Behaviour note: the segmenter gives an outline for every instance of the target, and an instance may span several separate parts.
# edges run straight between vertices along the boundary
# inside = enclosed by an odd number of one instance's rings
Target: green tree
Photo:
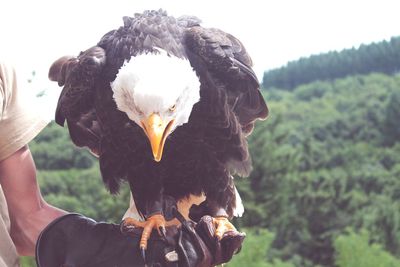
[[[246,238],[242,248],[239,254],[235,255],[231,261],[225,266],[230,267],[244,267],[242,266],[251,267],[295,267],[290,263],[284,262],[278,259],[267,259],[267,251],[268,251],[272,241],[274,239],[274,235],[270,232],[265,229],[246,229]]]
[[[395,267],[400,266],[400,261],[384,250],[382,246],[378,244],[370,243],[370,237],[368,231],[362,229],[360,233],[356,233],[352,230],[348,230],[348,232],[336,238],[334,243],[336,251],[336,264],[340,267]]]
[[[400,125],[399,121],[400,115],[400,91],[398,90],[396,91],[395,91],[390,95],[390,99],[387,105],[387,107],[385,113],[384,129],[385,137],[384,143],[388,145],[392,145],[396,142],[400,142]]]
[[[366,74],[374,72],[389,74],[397,73],[400,69],[400,37],[393,37],[390,42],[384,41],[378,43],[364,44],[357,48],[346,49],[339,52],[335,51],[299,59],[295,61],[288,62],[286,66],[270,70],[264,73],[263,80],[263,88],[278,88],[293,91],[297,86],[313,82],[318,80],[329,81],[351,75],[362,74]]]

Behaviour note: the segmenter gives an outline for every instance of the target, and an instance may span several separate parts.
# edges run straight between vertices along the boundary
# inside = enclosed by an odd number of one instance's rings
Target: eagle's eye
[[[169,108],[169,111],[173,112],[173,110],[174,112],[176,108],[176,104],[175,104]]]

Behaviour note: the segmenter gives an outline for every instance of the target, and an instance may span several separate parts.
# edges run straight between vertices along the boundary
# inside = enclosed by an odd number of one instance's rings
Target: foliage
[[[385,118],[383,128],[384,126],[384,133],[386,137],[386,144],[390,146],[399,141],[400,141],[400,125],[399,121],[400,115],[400,90],[391,93],[385,114]]]
[[[79,149],[74,146],[71,141],[66,129],[61,128],[60,126],[52,122],[45,130],[30,143],[30,148],[35,157],[35,162],[38,169],[51,169],[58,170],[63,169],[78,168],[82,169],[91,167],[97,160],[86,151],[83,149]]]
[[[370,239],[368,231],[362,229],[359,234],[349,229],[348,233],[341,235],[335,239],[334,244],[337,252],[336,263],[339,267],[395,267],[400,266],[400,260],[397,259],[384,250],[379,244],[370,243]]]
[[[101,180],[97,163],[93,168],[82,170],[75,169],[56,171],[49,170],[45,171],[39,171],[38,175],[38,179],[42,189],[42,193],[47,201],[58,207],[71,212],[81,213],[98,221],[107,221],[116,223],[120,223],[121,219],[129,204],[129,193],[128,186],[124,186],[119,195],[113,196],[106,190]]]
[[[35,259],[33,257],[29,257],[25,256],[26,257],[21,257],[20,260],[20,265],[23,267],[37,267]]]
[[[367,45],[362,45],[357,49],[355,48],[343,50],[339,52],[335,51],[323,54],[311,56],[307,58],[302,58],[296,61],[289,62],[286,66],[268,71],[264,73],[263,82],[264,89],[274,87],[288,90],[292,90],[300,85],[309,83],[318,80],[331,80],[357,74],[365,74],[373,72],[379,72],[387,74],[397,73],[400,69],[400,37],[394,37],[389,41],[384,41]]]
[[[239,189],[243,197],[247,213],[241,221],[241,225],[267,227],[277,234],[269,254],[294,262],[298,266],[334,266],[335,249],[332,242],[348,225],[357,229],[364,227],[370,231],[373,240],[382,243],[385,249],[396,255],[400,255],[400,207],[397,200],[399,196],[400,145],[397,134],[388,135],[388,132],[396,131],[394,120],[398,107],[393,96],[400,90],[400,77],[380,74],[371,74],[366,76],[354,76],[327,82],[320,81],[300,86],[291,93],[280,90],[269,90],[266,95],[271,111],[271,115],[267,122],[258,124],[250,141],[250,149],[253,159],[254,170],[248,180],[237,180]]]
[[[246,235],[245,241],[241,250],[239,254],[235,255],[232,260],[224,266],[231,267],[240,267],[244,266],[249,267],[295,267],[290,263],[283,262],[278,259],[273,259],[272,262],[267,260],[267,252],[275,236],[270,232],[264,229],[245,229]]]

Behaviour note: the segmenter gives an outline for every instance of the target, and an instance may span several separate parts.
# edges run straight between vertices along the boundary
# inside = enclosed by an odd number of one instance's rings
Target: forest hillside
[[[388,41],[385,40],[381,42],[368,44],[363,44],[357,48],[345,49],[341,51],[330,51],[332,52],[312,56],[289,62],[286,65],[276,69],[265,71],[263,79],[263,87],[266,88],[274,87],[290,91],[303,84],[318,80],[331,80],[351,75],[362,74],[367,74],[373,72],[378,72],[388,74],[394,74],[400,70],[400,37],[393,37]]]

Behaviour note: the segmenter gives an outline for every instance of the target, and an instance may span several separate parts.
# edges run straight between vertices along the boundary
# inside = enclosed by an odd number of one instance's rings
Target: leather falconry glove
[[[151,236],[149,241],[145,261],[138,248],[142,229],[138,228],[130,230],[127,234],[121,234],[120,225],[95,221],[79,214],[69,214],[55,220],[45,228],[39,237],[36,247],[36,259],[38,267],[57,267],[61,266],[76,267],[109,267],[113,266],[124,267],[141,267],[146,266],[161,267],[209,267],[228,262],[240,248],[245,236],[243,233],[233,232],[227,232],[220,241],[214,236],[215,228],[211,217],[205,215],[197,224],[186,220],[176,211],[176,217],[181,223],[181,227],[167,227],[166,237],[160,237],[155,231]]]

